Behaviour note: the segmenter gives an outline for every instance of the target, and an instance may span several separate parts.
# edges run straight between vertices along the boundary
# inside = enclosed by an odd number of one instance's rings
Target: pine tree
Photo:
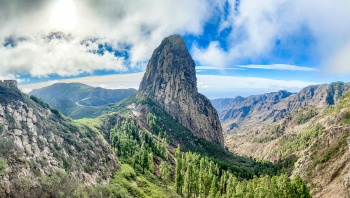
[[[199,179],[199,188],[198,186],[199,190],[198,191],[199,197],[205,197],[205,173],[206,175],[205,170],[205,160],[203,157],[200,161]]]
[[[300,176],[300,175],[297,174],[292,181],[292,183],[295,189],[296,194],[301,198],[311,198],[310,194],[309,193],[309,189],[303,181]]]
[[[208,198],[215,198],[218,191],[217,186],[218,180],[216,176],[215,175],[212,181],[210,190]]]
[[[147,169],[148,169],[149,165],[149,160],[148,162],[149,157],[148,156],[148,152],[144,144],[141,147],[141,163],[142,171],[144,174],[144,170]]]
[[[151,173],[154,173],[155,167],[153,154],[151,151],[148,155],[149,170]]]
[[[188,196],[186,197],[190,197],[191,193],[191,180],[192,168],[190,163],[188,163],[187,166],[186,173],[185,171],[184,184],[184,193]]]

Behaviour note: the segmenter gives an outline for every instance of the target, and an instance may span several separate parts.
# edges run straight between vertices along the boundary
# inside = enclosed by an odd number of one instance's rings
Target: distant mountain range
[[[239,96],[235,98],[230,98],[216,99],[211,101],[214,106],[217,110],[225,132],[236,131],[243,131],[248,128],[270,124],[282,119],[287,115],[301,107],[306,106],[313,106],[320,108],[335,104],[341,97],[345,93],[350,92],[350,83],[336,82],[331,84],[315,85],[309,86],[296,93],[292,93],[285,91],[274,92],[260,95],[251,96],[244,98]]]
[[[114,104],[124,99],[137,91],[134,89],[106,89],[98,87],[92,87],[84,84],[78,83],[55,83],[55,84],[42,88],[32,90],[28,95],[34,95],[41,98],[46,102],[58,109],[65,115],[73,118],[94,117],[101,115],[105,110],[108,105]]]

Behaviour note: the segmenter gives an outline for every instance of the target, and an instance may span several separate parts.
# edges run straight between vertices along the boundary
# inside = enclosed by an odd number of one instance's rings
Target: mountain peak
[[[183,50],[187,51],[187,48],[183,38],[179,35],[174,34],[176,35],[171,35],[163,39],[163,40],[161,44],[161,45],[170,44],[172,48],[172,49]]]
[[[139,88],[138,96],[147,97],[155,102],[177,121],[187,128],[196,136],[218,144],[223,145],[223,138],[221,125],[216,111],[208,99],[203,95],[198,93],[195,67],[195,63],[190,54],[182,37],[178,35],[173,35],[164,38],[160,45],[154,51],[151,58],[148,63],[146,71]]]

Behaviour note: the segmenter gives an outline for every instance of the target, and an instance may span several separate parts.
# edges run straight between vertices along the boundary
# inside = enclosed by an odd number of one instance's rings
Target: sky
[[[172,34],[178,34],[182,36],[196,64],[198,90],[209,98],[244,96],[282,90],[296,92],[309,85],[327,83],[334,81],[350,82],[350,0],[323,1],[315,0],[219,0],[215,1],[209,0],[99,0],[0,0],[0,79],[17,79],[23,91],[27,91],[57,82],[84,82],[93,86],[100,86],[111,89],[132,87],[137,89],[150,57],[163,38]]]

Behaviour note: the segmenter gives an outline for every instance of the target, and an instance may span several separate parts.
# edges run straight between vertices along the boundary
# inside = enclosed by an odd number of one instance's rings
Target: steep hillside
[[[350,154],[348,142],[350,126],[350,95],[346,94],[334,105],[328,107],[318,108],[313,106],[301,107],[289,114],[283,119],[276,123],[260,127],[256,127],[249,130],[240,132],[234,135],[229,135],[226,140],[226,145],[234,152],[241,155],[245,155],[272,161],[276,161],[288,159],[295,160],[295,169],[292,174],[300,174],[302,178],[306,181],[311,190],[311,194],[315,197],[348,197],[350,188],[349,182]]]
[[[295,94],[283,91],[247,97],[248,98],[237,97],[233,99],[221,99],[213,100],[212,103],[217,110],[225,132],[237,132],[249,130],[253,127],[267,125],[280,120],[293,111],[298,109],[299,107],[308,106],[313,106],[320,108],[335,104],[343,94],[350,91],[350,83],[337,82],[332,84],[316,85],[310,86],[303,89],[299,92]]]
[[[136,89],[114,89],[116,90],[105,89],[98,87],[92,87],[84,84],[78,83],[56,83],[54,84],[43,88],[32,90],[28,95],[34,95],[41,98],[46,102],[58,109],[66,116],[73,117],[71,118],[77,119],[85,117],[96,117],[106,112],[105,110],[108,105],[113,104],[122,100],[127,97],[136,92]]]
[[[0,155],[1,167],[5,167],[1,172],[0,196],[23,197],[22,193],[30,193],[25,196],[40,196],[31,193],[45,193],[39,189],[45,188],[39,183],[39,179],[54,174],[58,171],[74,175],[70,177],[84,184],[108,183],[114,172],[117,168],[117,159],[108,144],[100,133],[94,129],[86,125],[76,123],[69,119],[64,117],[57,111],[36,97],[29,97],[21,93],[16,87],[0,86]],[[24,178],[31,180],[29,185]],[[28,190],[29,187],[38,190]],[[27,185],[26,188],[19,185]]]

